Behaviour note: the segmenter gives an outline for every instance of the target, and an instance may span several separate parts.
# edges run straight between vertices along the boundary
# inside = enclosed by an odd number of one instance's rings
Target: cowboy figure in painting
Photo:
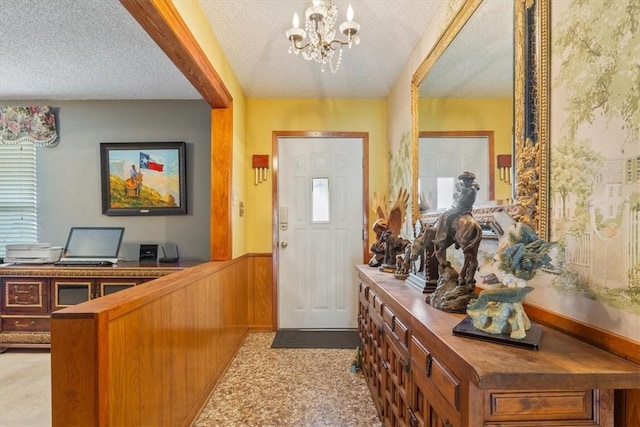
[[[129,172],[131,177],[125,181],[125,191],[127,196],[140,196],[142,185],[142,179],[143,175],[138,169],[137,171],[135,164],[132,164]]]

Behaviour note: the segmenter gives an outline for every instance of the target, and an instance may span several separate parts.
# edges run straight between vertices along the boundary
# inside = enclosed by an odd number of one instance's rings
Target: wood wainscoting
[[[256,330],[275,331],[273,297],[273,282],[272,277],[273,265],[272,267],[273,259],[272,254],[248,254],[248,313],[249,329]]]
[[[209,262],[153,280],[142,285],[54,312],[51,321],[52,426],[190,425],[197,416],[236,353],[249,329],[271,329],[271,254],[263,256],[244,256],[228,262]]]

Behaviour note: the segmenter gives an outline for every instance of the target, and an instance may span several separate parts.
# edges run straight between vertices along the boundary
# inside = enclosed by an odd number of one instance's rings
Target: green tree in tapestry
[[[570,7],[571,14],[557,26],[552,36],[554,41],[553,47],[562,63],[558,77],[554,82],[554,86],[563,86],[570,92],[568,115],[566,122],[572,134],[581,125],[585,123],[592,124],[596,115],[601,114],[608,118],[622,118],[629,140],[637,143],[640,135],[640,49],[640,4],[637,0],[597,1],[573,0]]]
[[[591,195],[595,177],[592,171],[603,164],[604,158],[601,154],[591,149],[590,142],[586,140],[577,140],[572,136],[568,136],[554,147],[551,158],[551,180],[554,184],[553,189],[559,194],[561,201],[561,217],[563,221],[570,219],[567,210],[568,198],[573,195],[576,207],[570,218],[575,228],[570,231],[577,233],[584,232],[587,223],[588,207],[588,200]]]

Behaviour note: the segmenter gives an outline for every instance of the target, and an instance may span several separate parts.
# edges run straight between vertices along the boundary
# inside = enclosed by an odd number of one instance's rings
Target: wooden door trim
[[[321,138],[347,138],[360,139],[362,142],[362,147],[363,163],[362,168],[363,216],[362,220],[363,232],[362,240],[363,252],[363,263],[367,263],[367,258],[369,254],[368,241],[368,210],[369,202],[368,198],[369,192],[369,132],[343,132],[321,131],[272,131],[272,157],[273,161],[272,174],[272,251],[273,255],[272,282],[273,289],[272,294],[272,299],[273,308],[272,310],[274,330],[278,330],[278,265],[279,259],[278,244],[279,240],[278,225],[278,139],[282,137],[293,138],[304,138],[308,139]]]

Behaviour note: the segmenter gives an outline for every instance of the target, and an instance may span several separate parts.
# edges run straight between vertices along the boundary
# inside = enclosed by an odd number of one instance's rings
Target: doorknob
[[[282,249],[283,247],[283,249],[286,248],[287,248],[288,244],[288,242],[286,241],[282,241],[280,245]]]

